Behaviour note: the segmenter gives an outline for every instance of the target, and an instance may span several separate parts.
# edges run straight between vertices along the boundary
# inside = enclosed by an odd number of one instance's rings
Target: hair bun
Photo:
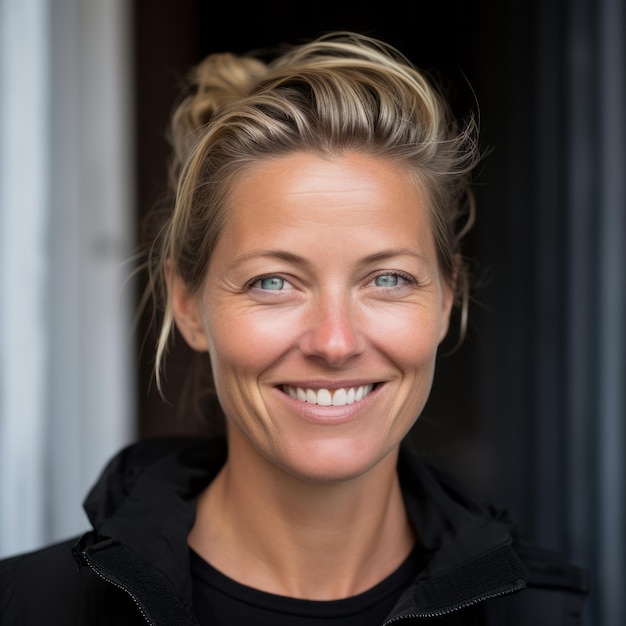
[[[194,140],[197,130],[209,122],[219,107],[228,102],[248,95],[267,71],[266,63],[249,56],[238,56],[231,53],[213,53],[192,69],[186,89],[187,94],[174,111],[170,129],[170,138],[177,156],[180,161]]]

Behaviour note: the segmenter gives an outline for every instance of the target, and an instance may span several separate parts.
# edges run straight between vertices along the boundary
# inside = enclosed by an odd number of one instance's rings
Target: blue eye
[[[384,274],[376,277],[374,282],[377,287],[382,287],[387,288],[394,287],[398,286],[401,277],[396,274]]]
[[[285,280],[279,277],[274,276],[261,279],[258,282],[259,287],[264,290],[282,290],[285,285]]]

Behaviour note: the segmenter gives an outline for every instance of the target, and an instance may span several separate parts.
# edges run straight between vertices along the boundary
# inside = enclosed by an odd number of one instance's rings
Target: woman
[[[195,70],[195,90],[180,104],[173,119],[175,205],[156,241],[151,258],[152,289],[164,300],[164,320],[157,351],[157,379],[174,324],[192,349],[209,355],[214,388],[225,417],[226,439],[145,441],[122,452],[109,466],[84,505],[95,529],[78,540],[9,560],[2,565],[2,624],[290,624],[380,625],[394,622],[446,624],[579,624],[585,589],[584,574],[552,555],[521,543],[508,516],[477,500],[415,458],[402,443],[423,408],[431,387],[438,347],[446,335],[453,305],[467,305],[468,279],[460,248],[470,203],[470,174],[478,159],[474,123],[456,126],[442,97],[408,61],[388,45],[359,35],[339,32],[289,50],[268,65],[251,57],[212,55]]]

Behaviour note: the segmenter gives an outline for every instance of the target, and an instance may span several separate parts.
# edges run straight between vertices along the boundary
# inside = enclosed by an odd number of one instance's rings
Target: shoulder
[[[76,539],[70,539],[39,550],[13,556],[0,561],[0,577],[3,602],[0,606],[4,607],[7,600],[19,600],[20,594],[29,588],[37,589],[41,578],[46,579],[47,587],[52,582],[56,588],[69,578],[72,578],[77,569],[71,550]],[[56,576],[51,576],[51,572],[55,572]]]
[[[74,538],[31,552],[14,556],[0,561],[0,623],[4,626],[26,626],[32,624],[96,624],[129,623],[129,616],[137,616],[138,610],[128,595],[100,578],[88,567],[80,567],[71,552],[79,538]],[[109,518],[127,499],[145,476],[144,490],[154,496],[156,485],[173,483],[176,487],[179,473],[183,475],[184,485],[180,489],[192,491],[205,481],[207,474],[218,470],[225,457],[225,446],[223,442],[197,438],[174,437],[140,441],[125,448],[111,459],[85,501],[85,510],[95,528]]]
[[[463,564],[470,565],[485,552],[481,547],[506,543],[511,549],[509,559],[489,560],[489,567],[481,569],[480,575],[497,580],[508,575],[506,570],[515,564],[525,572],[523,588],[513,593],[507,593],[496,584],[489,591],[489,598],[474,608],[489,626],[551,626],[555,624],[562,626],[580,626],[589,589],[587,572],[571,562],[561,554],[538,546],[528,541],[506,508],[489,498],[470,489],[459,479],[409,453],[401,457],[401,480],[404,476],[406,489],[418,502],[409,503],[409,512],[416,523],[422,525],[422,536],[430,539],[431,546],[438,552],[447,549],[449,567],[453,568],[459,554],[474,554],[474,560]]]
[[[564,555],[559,552],[542,547],[532,542],[520,532],[515,520],[504,506],[486,499],[482,499],[471,493],[455,480],[434,470],[448,491],[471,502],[473,507],[480,508],[494,519],[498,519],[508,527],[512,543],[512,547],[528,572],[525,588],[519,592],[487,601],[485,607],[488,618],[487,624],[501,626],[505,624],[512,626],[552,626],[556,624],[563,626],[581,626],[583,622],[583,614],[589,592],[588,572],[571,561]]]
[[[102,581],[87,568],[79,568],[71,551],[79,538],[73,538],[35,551],[14,556],[0,561],[0,623],[4,626],[24,626],[44,624],[63,624],[69,626],[76,624],[128,623],[128,616],[137,612],[123,593]],[[115,622],[109,619],[124,615],[124,620]],[[107,607],[106,615],[102,613],[102,606]]]
[[[589,583],[587,571],[571,562],[561,554],[524,541],[516,540],[514,547],[529,572],[526,589],[510,599],[508,610],[520,616],[520,624],[532,624],[536,626],[559,624],[570,626],[582,624],[583,613],[589,590]]]
[[[14,556],[0,562],[0,615],[2,624],[32,624],[41,616],[42,622],[71,623],[67,610],[77,592],[78,584],[77,566],[72,556],[71,550],[74,540],[69,540],[39,550]],[[44,606],[47,614],[47,619],[40,612]]]
[[[584,610],[589,590],[587,571],[569,562],[559,554],[530,544],[516,542],[514,546],[518,554],[530,573],[525,589],[511,595],[493,598],[485,603],[486,623],[491,626],[500,626],[504,624],[511,626],[552,626],[556,624],[563,626],[582,626]]]

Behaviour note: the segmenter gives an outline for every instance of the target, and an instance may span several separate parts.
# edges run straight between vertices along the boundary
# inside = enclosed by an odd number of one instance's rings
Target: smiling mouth
[[[321,388],[317,389],[306,388],[283,385],[282,390],[291,397],[301,402],[323,406],[345,406],[361,400],[372,392],[375,387],[374,383],[355,387],[332,389]]]

